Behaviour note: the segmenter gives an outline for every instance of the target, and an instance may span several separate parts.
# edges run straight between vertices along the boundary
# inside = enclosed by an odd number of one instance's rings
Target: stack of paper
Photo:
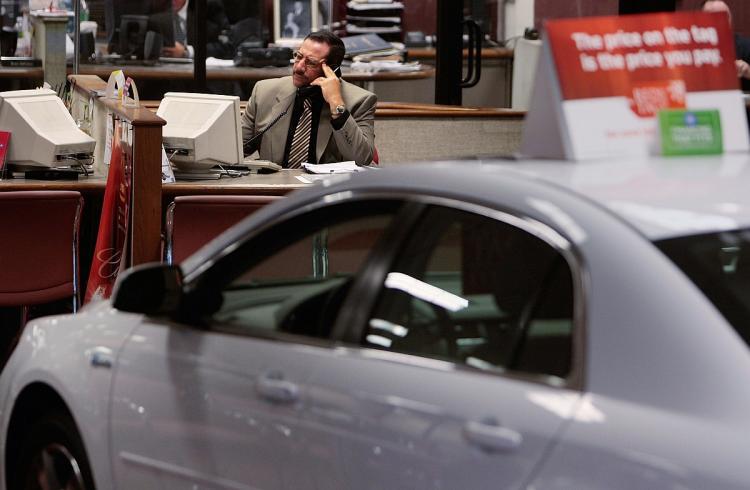
[[[346,30],[348,34],[358,34],[375,33],[390,41],[401,41],[401,19],[404,8],[403,3],[390,0],[360,0],[358,1],[349,1],[347,5]]]
[[[369,167],[359,166],[353,161],[346,161],[344,162],[339,162],[324,164],[317,164],[303,163],[302,166],[307,172],[317,174],[330,174],[349,173],[369,170]]]
[[[394,60],[374,60],[370,61],[358,61],[352,62],[350,67],[352,71],[359,71],[373,73],[382,71],[395,72],[411,72],[420,71],[422,67],[419,62],[412,62],[404,63]]]

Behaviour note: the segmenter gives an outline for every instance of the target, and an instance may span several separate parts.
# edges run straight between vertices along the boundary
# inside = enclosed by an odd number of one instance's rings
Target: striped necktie
[[[178,14],[174,12],[174,40],[184,45],[186,44],[186,24],[185,20]]]
[[[310,98],[305,98],[304,103],[303,110],[296,127],[295,132],[293,137],[289,154],[288,163],[288,168],[298,168],[303,163],[308,160],[312,122],[312,103]]]

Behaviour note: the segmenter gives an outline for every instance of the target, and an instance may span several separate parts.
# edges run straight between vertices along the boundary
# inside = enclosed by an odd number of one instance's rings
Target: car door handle
[[[519,447],[522,441],[522,437],[520,433],[516,431],[502,426],[495,418],[482,421],[470,421],[465,424],[463,434],[468,442],[488,452],[500,452],[513,450]]]
[[[299,389],[296,384],[284,379],[283,373],[277,371],[273,371],[260,376],[256,385],[256,389],[260,396],[270,401],[278,403],[291,403],[295,401],[299,398]]]

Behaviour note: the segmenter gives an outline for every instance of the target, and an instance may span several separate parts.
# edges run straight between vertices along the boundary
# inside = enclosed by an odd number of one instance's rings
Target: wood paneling
[[[545,20],[550,19],[572,17],[594,16],[605,15],[617,15],[619,7],[619,0],[572,0],[564,2],[557,0],[535,0],[535,27],[541,28]]]

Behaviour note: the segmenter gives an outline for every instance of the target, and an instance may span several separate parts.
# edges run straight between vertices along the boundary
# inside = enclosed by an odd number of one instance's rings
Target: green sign
[[[658,115],[661,140],[662,154],[670,156],[675,155],[698,155],[719,154],[723,153],[723,144],[719,110],[661,110]]]

